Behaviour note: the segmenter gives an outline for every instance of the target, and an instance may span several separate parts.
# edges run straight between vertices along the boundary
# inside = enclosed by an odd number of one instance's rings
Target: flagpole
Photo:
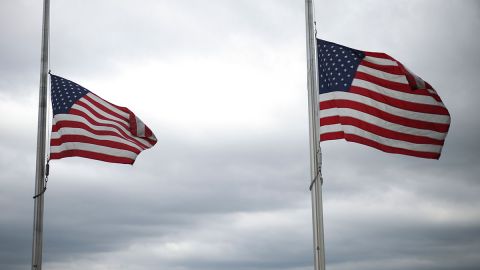
[[[41,54],[41,67],[40,76],[39,99],[37,138],[36,169],[35,184],[34,209],[33,233],[32,250],[32,270],[42,270],[43,229],[44,193],[45,189],[46,149],[46,136],[47,94],[48,67],[49,25],[49,12],[50,0],[44,0],[43,7],[42,39]]]
[[[322,193],[322,186],[323,180],[321,174],[321,150],[319,142],[319,128],[318,113],[319,107],[317,99],[318,88],[317,75],[316,35],[315,34],[314,21],[313,0],[305,0],[306,28],[307,58],[308,103],[309,103],[309,123],[310,130],[309,134],[310,142],[310,154],[311,182],[310,186],[312,201],[312,212],[314,255],[314,270],[325,270],[325,256],[324,241],[323,218]]]

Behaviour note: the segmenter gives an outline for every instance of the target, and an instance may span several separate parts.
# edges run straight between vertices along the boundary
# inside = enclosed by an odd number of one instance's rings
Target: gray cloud
[[[298,270],[313,269],[309,183],[309,163],[303,2],[281,1],[157,1],[52,1],[51,67],[53,71],[76,80],[108,100],[119,101],[139,114],[157,134],[159,144],[140,155],[134,166],[123,166],[76,158],[53,161],[45,207],[44,259],[45,269],[239,269],[279,269]],[[339,141],[322,143],[325,184],[323,188],[327,268],[339,270],[360,269],[476,269],[479,263],[480,231],[478,168],[480,127],[476,119],[478,94],[480,58],[476,33],[480,22],[478,1],[372,1],[360,3],[341,1],[316,3],[318,36],[360,49],[386,51],[434,85],[451,112],[453,121],[441,159],[436,161],[390,155],[362,146]],[[24,269],[30,265],[36,132],[41,10],[40,3],[25,0],[1,3],[0,18],[3,40],[0,44],[0,110],[2,114],[0,140],[0,209],[0,268],[8,270]]]

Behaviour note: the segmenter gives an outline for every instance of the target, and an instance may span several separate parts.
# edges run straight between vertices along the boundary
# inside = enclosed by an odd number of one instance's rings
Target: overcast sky
[[[78,83],[113,103],[130,108],[153,130],[159,140],[155,147],[142,153],[133,166],[106,163],[80,158],[53,160],[45,199],[43,267],[49,270],[111,269],[214,270],[313,270],[313,256],[309,161],[304,1],[300,0],[94,0],[51,0],[50,67],[53,73]],[[480,123],[479,119],[480,51],[480,1],[419,0],[320,1],[316,0],[317,37],[359,49],[387,52],[435,87],[452,115],[452,124],[440,160],[428,160],[384,153],[368,147],[338,140],[322,143],[324,177],[323,200],[327,270],[448,270],[474,270],[480,265]],[[42,0],[0,0],[0,196],[0,270],[29,269],[31,260],[36,139],[40,61]]]

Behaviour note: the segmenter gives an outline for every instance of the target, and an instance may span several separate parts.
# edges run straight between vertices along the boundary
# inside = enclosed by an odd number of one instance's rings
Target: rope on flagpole
[[[48,178],[49,174],[49,167],[50,169],[49,162],[50,160],[48,159],[45,167],[45,171],[44,184],[43,190],[39,193],[33,196],[33,199],[35,199],[40,196],[44,194],[47,189]]]
[[[317,150],[317,161],[318,169],[316,175],[312,180],[310,184],[309,189],[311,191],[313,187],[313,185],[318,181],[316,180],[320,180],[320,185],[323,185],[322,165],[322,161],[321,157],[322,153],[321,154],[321,150],[320,146]]]
[[[310,192],[312,190],[313,186],[317,181],[318,179],[320,180],[320,184],[323,185],[323,179],[320,169],[317,174],[313,180],[312,180],[310,185],[309,188]]]

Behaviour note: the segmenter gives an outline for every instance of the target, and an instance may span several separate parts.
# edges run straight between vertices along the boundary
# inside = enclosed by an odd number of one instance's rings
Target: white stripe
[[[97,102],[114,112],[118,114],[127,119],[129,119],[129,114],[121,110],[116,107],[117,105],[112,106],[112,105],[101,98],[90,92],[86,95],[88,96]],[[120,107],[119,105],[118,107]]]
[[[410,111],[391,106],[387,104],[379,102],[370,98],[360,95],[352,93],[335,91],[335,92],[324,93],[319,95],[319,100],[320,102],[339,99],[348,100],[358,102],[378,109],[391,114],[402,117],[410,119],[442,124],[446,124],[450,123],[450,117],[447,115],[442,115],[432,114]]]
[[[404,67],[407,71],[409,73],[414,77],[416,84],[417,88],[421,89],[425,88],[425,81],[414,73],[409,69],[405,66]]]
[[[432,89],[428,88],[425,89],[431,94],[436,95],[437,95],[436,91]]]
[[[130,141],[116,136],[104,135],[98,135],[81,128],[70,128],[64,127],[57,130],[59,131],[53,132],[51,134],[51,139],[58,139],[63,136],[66,135],[79,135],[87,137],[94,139],[105,141],[112,141],[124,144],[135,148],[139,150],[140,151],[144,150],[144,149],[135,144]]]
[[[433,98],[429,96],[412,94],[407,93],[393,90],[378,85],[371,82],[360,79],[355,78],[352,83],[352,86],[360,87],[366,89],[367,89],[380,94],[397,99],[416,103],[430,105],[445,107],[443,103],[437,101]]]
[[[141,137],[145,137],[145,126],[143,122],[137,117],[135,117],[137,129],[137,136]]]
[[[370,56],[366,56],[362,59],[364,60],[378,65],[391,66],[398,66],[397,62],[389,59],[383,58],[374,57]]]
[[[122,126],[115,122],[102,119],[100,119],[94,115],[86,108],[77,104],[75,104],[71,107],[86,113],[88,117],[97,122],[100,124],[104,124],[113,125],[117,127],[123,131],[133,140],[133,139],[143,144],[144,145],[150,145],[149,142],[139,137],[133,136],[133,134]],[[124,137],[126,136],[121,135]]]
[[[87,108],[78,104],[74,104],[71,109],[75,109],[81,111],[86,114],[87,114],[87,116],[96,122],[100,124],[108,125],[112,125],[117,127],[121,130],[125,132],[127,135],[132,136],[133,136],[130,131],[123,126],[118,123],[114,121],[103,119],[101,119],[96,116],[92,113],[90,112],[89,108]],[[120,134],[118,131],[116,132],[119,134]],[[77,115],[73,115],[71,116],[75,116]],[[58,116],[57,114],[55,117]]]
[[[93,115],[86,109],[80,106],[75,105],[76,109],[81,110],[87,114],[89,118],[101,124],[112,124],[122,130],[126,133],[127,137],[126,137],[116,129],[112,127],[101,125],[94,125],[84,118],[85,117],[69,114],[58,114],[54,116],[53,121],[53,125],[60,121],[73,121],[82,123],[87,125],[91,128],[95,130],[102,130],[115,132],[124,138],[131,141],[135,141],[145,146],[145,148],[150,148],[152,145],[147,141],[138,137],[133,136],[130,131],[124,128],[116,123],[100,119]]]
[[[334,124],[334,125],[322,126],[320,130],[320,135],[328,133],[342,131],[347,134],[351,134],[355,135],[372,140],[379,143],[383,145],[404,149],[409,150],[426,152],[441,153],[442,146],[438,145],[422,144],[418,144],[402,141],[386,138],[355,127],[356,126]]]
[[[137,154],[133,152],[126,150],[119,149],[102,146],[97,145],[93,144],[74,142],[70,143],[64,143],[58,146],[50,146],[50,150],[52,154],[56,153],[60,153],[67,150],[81,150],[88,151],[96,153],[109,155],[118,157],[122,157],[129,158],[134,160],[137,156]]]
[[[366,113],[358,111],[353,109],[347,108],[330,108],[332,109],[321,110],[321,118],[332,116],[346,116],[358,119],[376,126],[390,130],[396,132],[418,136],[422,136],[435,139],[442,140],[446,137],[446,133],[444,133],[423,129],[419,129],[405,126],[390,122],[384,120]]]
[[[407,80],[405,75],[392,74],[387,72],[382,71],[369,67],[361,65],[359,65],[357,71],[365,73],[378,78],[390,81],[404,84],[408,85],[408,80]]]
[[[419,77],[413,74],[413,75],[415,79],[417,88],[420,89],[424,89],[426,85],[425,86],[425,81]]]
[[[90,108],[91,110],[95,111],[101,115],[113,121],[117,121],[122,123],[127,126],[129,126],[129,121],[128,121],[125,119],[117,117],[100,108],[96,106],[86,99],[83,98],[79,100],[80,102],[84,103],[86,108]],[[78,103],[74,104],[71,108],[75,108],[75,106],[83,106]]]
[[[52,125],[53,124],[54,125],[62,121],[72,121],[82,123],[86,125],[95,130],[102,131],[109,131],[114,132],[119,135],[122,136],[120,132],[116,129],[108,126],[99,125],[95,125],[91,124],[88,120],[81,116],[74,115],[70,114],[58,114],[54,116]]]

